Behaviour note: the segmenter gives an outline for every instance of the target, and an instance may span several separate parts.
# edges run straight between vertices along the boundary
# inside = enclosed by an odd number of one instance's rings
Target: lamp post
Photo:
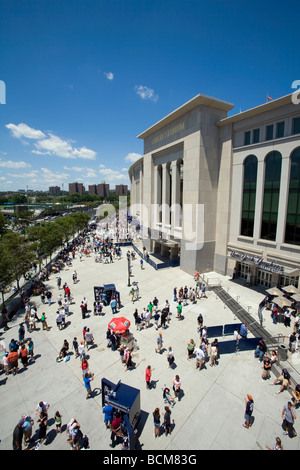
[[[128,287],[132,286],[131,285],[130,280],[130,256],[127,255],[128,269]]]

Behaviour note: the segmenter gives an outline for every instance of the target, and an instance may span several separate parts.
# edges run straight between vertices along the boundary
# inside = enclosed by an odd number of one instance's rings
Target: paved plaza
[[[74,417],[80,423],[83,433],[88,435],[91,450],[110,450],[110,432],[105,429],[101,400],[101,381],[103,377],[115,383],[119,381],[139,389],[141,393],[141,418],[139,439],[143,450],[177,451],[194,450],[265,450],[267,445],[272,448],[278,435],[281,439],[285,450],[299,450],[300,423],[298,418],[294,426],[299,436],[292,439],[283,435],[281,414],[283,407],[292,397],[287,390],[278,395],[279,386],[269,386],[275,379],[274,374],[267,382],[261,379],[262,365],[253,357],[253,351],[221,355],[217,365],[211,368],[208,362],[206,368],[200,371],[196,369],[195,359],[187,361],[187,342],[193,338],[199,346],[199,334],[197,330],[197,316],[201,312],[204,318],[204,325],[209,326],[240,322],[213,292],[209,290],[207,297],[183,307],[183,319],[178,322],[173,298],[173,287],[195,286],[193,278],[176,267],[156,271],[146,263],[145,269],[141,270],[138,258],[132,262],[133,272],[130,283],[137,282],[141,297],[132,304],[129,294],[126,254],[128,247],[123,247],[121,259],[109,264],[96,263],[93,256],[74,259],[73,266],[61,271],[62,284],[67,281],[74,298],[65,329],[58,331],[55,320],[57,307],[56,299],[59,291],[56,285],[57,275],[52,274],[46,284],[53,293],[51,306],[41,304],[39,297],[32,297],[38,308],[38,316],[45,310],[50,331],[43,331],[39,322],[37,331],[29,333],[34,342],[35,361],[29,365],[27,370],[21,368],[16,376],[1,374],[0,400],[1,434],[0,450],[12,449],[12,435],[14,427],[24,413],[31,415],[35,421],[33,435],[38,428],[35,408],[41,400],[50,403],[48,427],[49,445],[41,445],[40,450],[69,450],[65,432],[56,436],[55,432],[54,415],[57,410],[61,413],[64,426]],[[126,371],[122,365],[119,353],[108,348],[106,338],[107,325],[113,316],[109,306],[104,308],[105,316],[93,316],[94,286],[100,286],[107,283],[114,283],[121,296],[122,307],[115,316],[124,316],[131,321],[130,330],[136,339],[138,348],[133,354],[134,369]],[[71,344],[75,336],[81,341],[83,326],[88,326],[94,336],[96,345],[87,352],[90,369],[95,375],[92,384],[93,396],[87,400],[80,367],[80,359],[71,354],[69,362],[56,363],[56,358],[65,338]],[[162,354],[155,353],[157,333],[153,324],[137,332],[132,314],[136,308],[141,312],[156,295],[159,300],[162,308],[167,298],[171,305],[171,321],[163,333],[164,348]],[[164,405],[162,388],[166,385],[171,388],[175,373],[180,376],[182,383],[181,398],[172,409],[172,435],[154,438],[153,411],[158,406],[163,413]],[[257,305],[265,295],[214,273],[206,274],[212,277],[218,277],[234,298],[238,296],[241,303],[257,321]],[[12,337],[18,339],[18,326],[25,316],[23,311],[9,323],[10,330],[0,333],[7,347]],[[246,394],[251,394],[254,400],[254,423],[250,429],[243,428]],[[282,324],[273,325],[268,313],[264,319],[264,327],[272,334],[290,334]],[[145,389],[145,369],[149,365],[154,369],[152,374],[153,388]],[[169,369],[165,353],[170,345],[174,349],[175,361],[174,369]],[[87,319],[82,319],[80,307],[83,297],[87,297],[89,313]],[[72,274],[75,268],[78,274],[78,282],[73,285]],[[295,380],[299,377],[296,365],[292,370]],[[119,444],[114,451],[122,449]]]

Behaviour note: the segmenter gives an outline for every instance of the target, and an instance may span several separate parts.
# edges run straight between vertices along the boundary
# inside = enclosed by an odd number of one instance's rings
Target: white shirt
[[[204,358],[205,356],[203,350],[199,348],[196,348],[194,351],[196,355],[196,359],[200,359],[200,360]]]

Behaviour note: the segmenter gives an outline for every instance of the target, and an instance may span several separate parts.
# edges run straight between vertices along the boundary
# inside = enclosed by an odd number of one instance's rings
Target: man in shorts
[[[282,369],[281,375],[271,384],[269,385],[274,385],[280,383],[281,383],[281,387],[279,391],[276,392],[276,394],[278,394],[282,392],[285,388],[292,387],[292,384],[290,375],[287,369]]]
[[[201,370],[205,361],[205,356],[202,348],[200,347],[199,347],[195,349],[194,352],[196,356],[196,370],[198,367],[200,371]]]

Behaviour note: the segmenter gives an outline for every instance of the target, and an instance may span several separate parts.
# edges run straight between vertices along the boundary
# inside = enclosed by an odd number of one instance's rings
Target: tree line
[[[26,275],[33,263],[36,263],[41,268],[42,263],[52,259],[53,253],[71,240],[79,232],[86,228],[90,218],[88,214],[84,213],[74,213],[50,222],[43,222],[39,225],[27,227],[23,233],[11,230],[8,224],[0,224],[0,289],[2,296],[2,303],[4,298],[4,293],[8,291],[13,282],[17,283],[18,290],[21,277]]]

